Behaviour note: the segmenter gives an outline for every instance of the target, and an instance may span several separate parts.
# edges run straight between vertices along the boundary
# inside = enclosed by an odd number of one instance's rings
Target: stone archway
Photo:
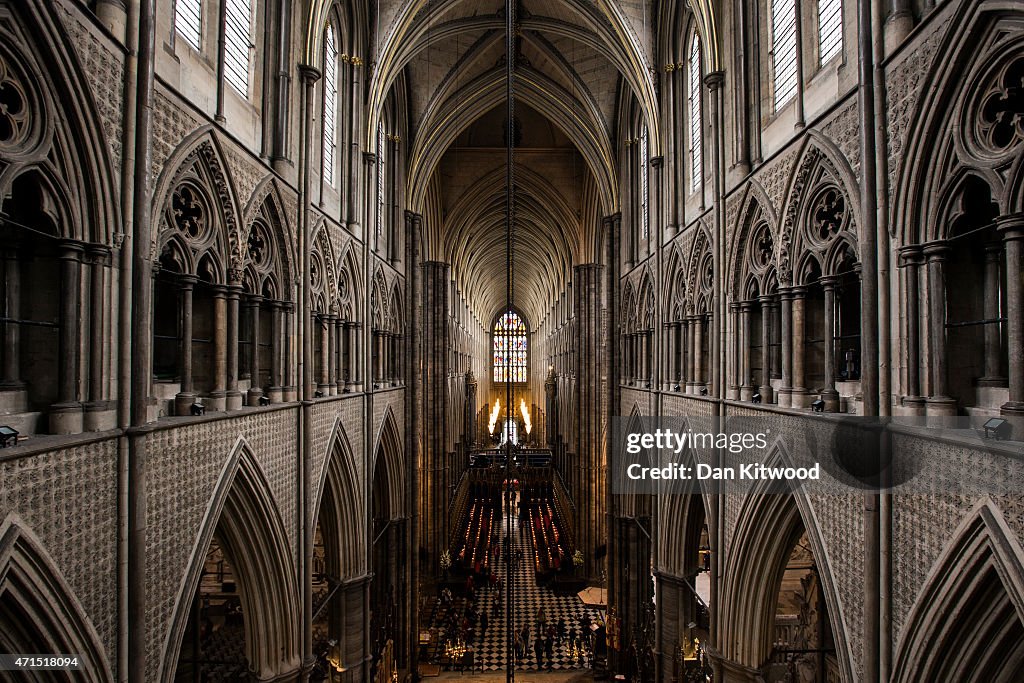
[[[113,679],[103,647],[95,630],[57,568],[36,537],[14,514],[0,525],[0,651],[11,653],[75,653],[80,659],[80,668],[73,673],[56,671],[22,672],[20,680],[39,681],[104,681]]]
[[[244,636],[244,656],[249,670],[261,679],[294,680],[300,674],[299,623],[300,606],[293,556],[285,528],[264,473],[244,441],[240,439],[222,474],[201,531],[191,563],[179,595],[163,661],[161,680],[167,683],[176,679],[186,631],[203,626],[202,614],[194,614],[197,593],[202,600],[204,575],[211,548],[217,549],[230,567]]]

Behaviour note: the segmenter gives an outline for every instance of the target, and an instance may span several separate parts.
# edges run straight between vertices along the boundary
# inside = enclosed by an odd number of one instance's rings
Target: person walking
[[[545,638],[544,643],[545,652],[547,659],[547,667],[549,670],[552,669],[553,663],[553,655],[554,645],[553,638],[550,634]]]
[[[539,633],[534,640],[534,647],[537,663],[537,669],[540,670],[543,668],[544,642]]]

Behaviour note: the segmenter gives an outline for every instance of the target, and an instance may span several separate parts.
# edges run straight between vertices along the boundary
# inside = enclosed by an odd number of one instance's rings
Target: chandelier
[[[468,651],[468,646],[463,638],[460,635],[454,642],[451,640],[446,640],[445,647],[445,654],[448,659],[453,662],[459,661],[465,656]]]

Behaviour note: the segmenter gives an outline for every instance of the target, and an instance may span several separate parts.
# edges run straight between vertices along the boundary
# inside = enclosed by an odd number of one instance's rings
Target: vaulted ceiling
[[[660,147],[655,119],[653,0],[520,0],[517,13],[520,56],[517,62],[516,95],[524,131],[524,148],[518,152],[514,301],[535,328],[566,287],[574,264],[594,260],[596,217],[618,211],[617,116],[625,97],[633,97],[649,126],[653,147]],[[426,256],[451,263],[453,277],[481,321],[489,320],[505,303],[505,211],[503,138],[486,140],[483,129],[505,126],[505,2],[501,0],[383,0],[377,5],[375,58],[369,97],[370,120],[365,132],[368,149],[384,102],[396,83],[405,88],[409,129],[407,183],[409,207],[430,219],[429,206],[439,204],[441,225],[427,226]],[[547,126],[555,133],[537,134]]]

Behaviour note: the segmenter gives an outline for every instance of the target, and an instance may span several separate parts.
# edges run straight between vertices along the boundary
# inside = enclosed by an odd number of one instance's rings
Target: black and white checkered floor
[[[520,534],[518,522],[513,535],[516,549],[523,548],[525,558],[515,570],[514,594],[513,601],[515,608],[513,627],[519,633],[525,624],[530,626],[530,642],[525,656],[517,663],[517,670],[536,670],[540,669],[565,670],[584,668],[589,664],[589,656],[574,659],[569,652],[572,635],[582,636],[582,625],[597,621],[599,614],[597,609],[584,605],[577,595],[559,595],[545,586],[538,586],[529,558],[528,545],[530,541],[527,533]],[[488,614],[489,624],[485,632],[476,634],[469,644],[474,650],[474,669],[484,671],[502,671],[506,665],[506,617],[504,607],[505,597],[490,589],[478,591],[474,607],[480,612]],[[545,653],[539,666],[533,644],[538,630],[536,620],[542,606],[548,625],[557,625],[560,619],[564,621],[566,637],[555,640],[550,659]],[[498,571],[503,584],[507,586],[507,568],[502,555]],[[468,604],[463,600],[459,600],[460,606]],[[507,521],[503,521],[503,532]]]

